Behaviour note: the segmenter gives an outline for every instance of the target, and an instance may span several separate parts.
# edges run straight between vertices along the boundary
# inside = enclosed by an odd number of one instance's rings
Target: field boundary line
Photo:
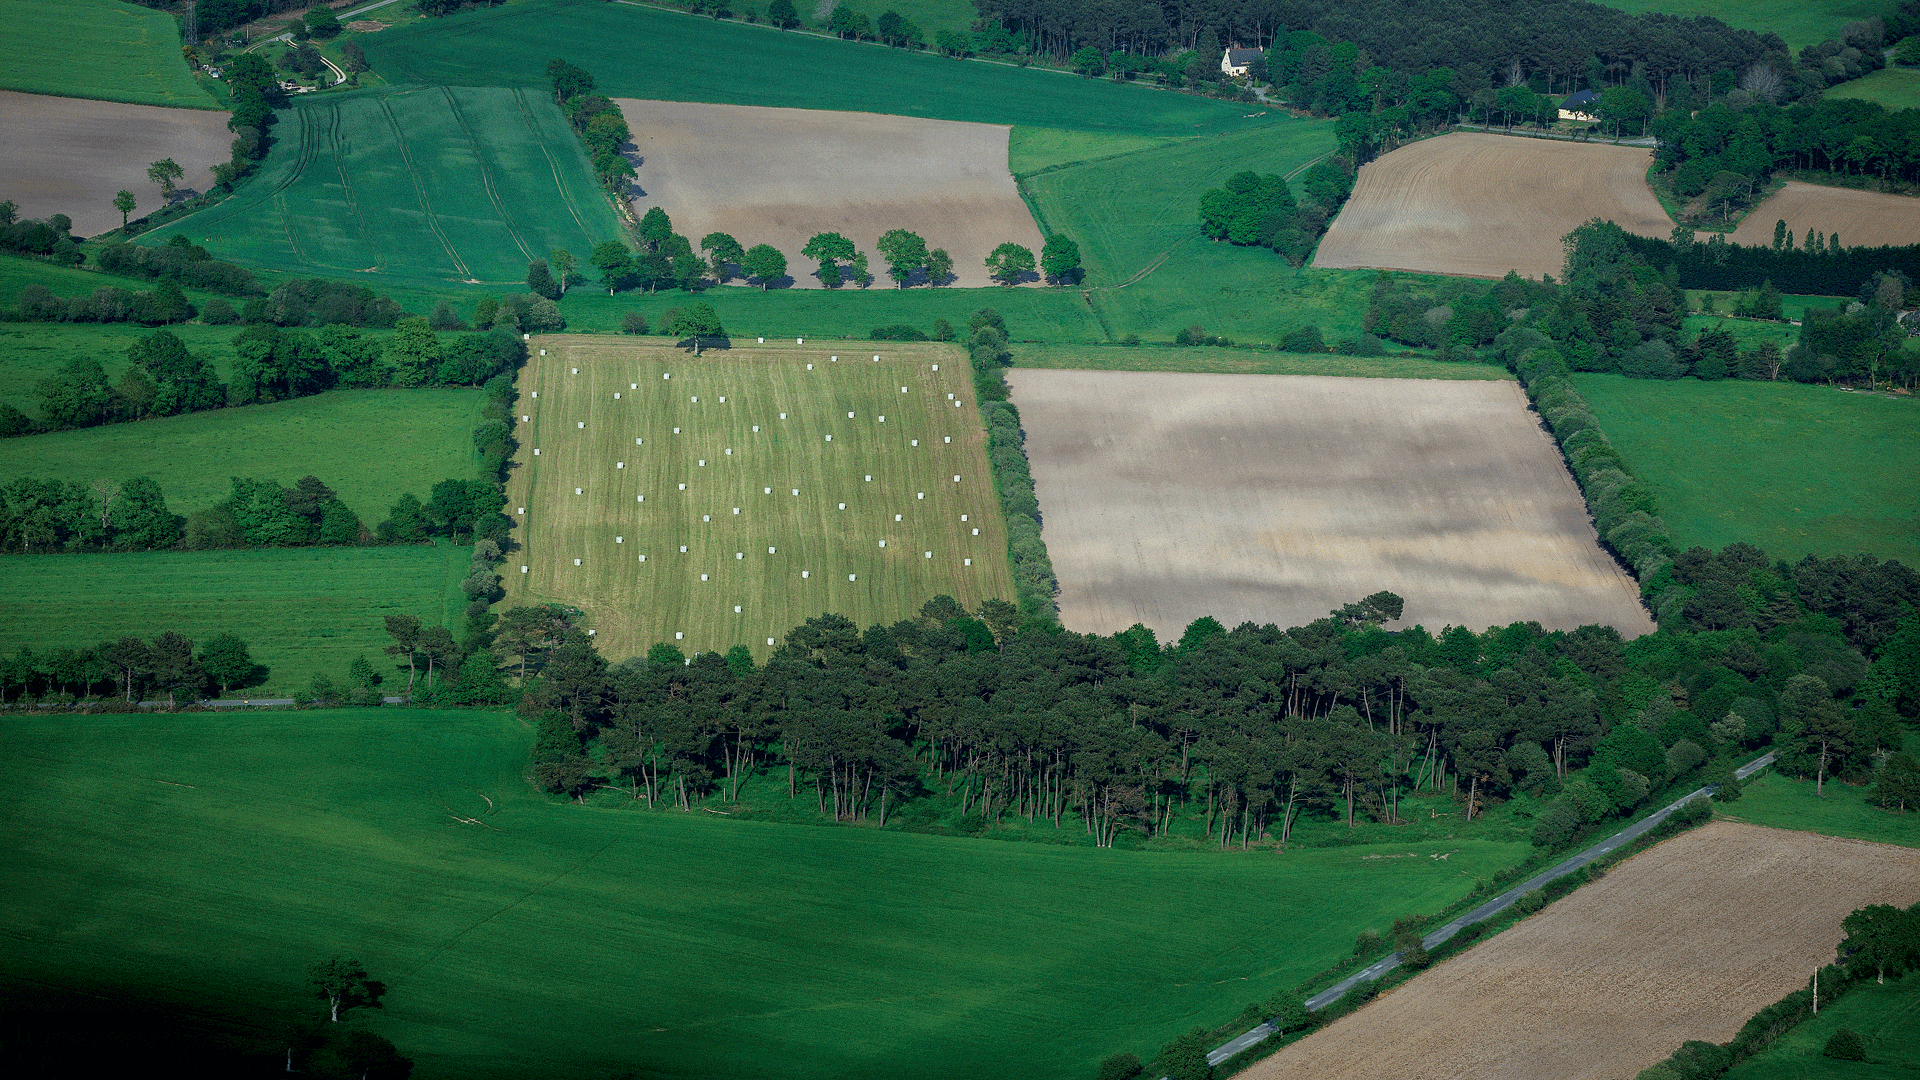
[[[454,270],[469,280],[474,279],[471,270],[460,257],[438,222],[422,178],[414,163],[403,131],[386,98],[381,97],[380,106],[394,134],[397,147],[416,191],[416,195],[429,228],[440,242],[452,261]]]
[[[512,91],[532,140],[547,160],[556,190],[579,228],[591,240],[592,235],[583,219],[561,175],[555,158],[542,139],[534,117],[526,102],[523,88],[516,88]]]
[[[471,148],[485,190],[489,199],[515,243],[530,262],[536,258],[517,229],[493,182],[492,170],[487,163],[484,152],[471,124],[466,117],[450,87],[441,86],[453,116]]]

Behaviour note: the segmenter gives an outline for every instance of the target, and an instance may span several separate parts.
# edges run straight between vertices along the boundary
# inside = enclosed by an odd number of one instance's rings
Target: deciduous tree
[[[115,209],[121,212],[123,219],[123,229],[127,224],[130,213],[137,207],[137,200],[131,192],[126,190],[121,190],[113,197],[112,204]]]
[[[787,272],[786,258],[778,249],[766,244],[758,244],[743,253],[737,264],[750,280],[757,281],[765,292],[773,282],[785,280]]]
[[[311,966],[308,971],[308,986],[321,998],[327,1001],[331,1022],[338,1022],[341,1012],[359,1005],[375,1005],[385,993],[384,985],[372,979],[359,960],[335,956]]]
[[[1005,242],[996,247],[985,259],[985,266],[991,276],[1010,288],[1035,270],[1035,259],[1031,250],[1012,242]]]
[[[880,236],[877,246],[888,266],[889,273],[896,281],[901,289],[905,289],[913,274],[925,268],[927,263],[928,252],[924,239],[913,232],[903,229],[892,229]]]

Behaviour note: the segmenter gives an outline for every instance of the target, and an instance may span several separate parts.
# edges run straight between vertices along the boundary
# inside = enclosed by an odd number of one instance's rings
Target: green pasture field
[[[128,365],[127,349],[154,330],[129,324],[0,323],[0,402],[6,402],[31,415],[39,416],[37,386],[41,380],[54,376],[70,360],[89,358],[100,361],[111,383],[116,383]],[[207,358],[223,380],[227,377],[233,358],[230,343],[239,327],[211,327],[189,324],[168,327],[195,355]]]
[[[1802,319],[1806,310],[1811,307],[1827,308],[1848,302],[1854,298],[1801,294],[1781,294],[1782,312],[1787,320],[1796,322]],[[1722,314],[1729,312],[1740,296],[1739,291],[1696,290],[1686,290],[1691,311],[1698,311],[1703,298],[1709,295],[1714,296],[1717,311]]]
[[[1500,366],[1470,363],[1450,363],[1419,357],[1365,357],[1203,347],[1182,348],[1109,346],[1021,345],[1016,347],[1015,366],[1032,368],[1127,371],[1170,371],[1200,373],[1314,375],[1322,376],[1459,380],[1513,380],[1513,376]]]
[[[1771,343],[1784,352],[1799,340],[1800,332],[1799,327],[1782,322],[1741,318],[1731,318],[1713,315],[1689,315],[1684,318],[1684,326],[1689,337],[1696,336],[1703,330],[1722,329],[1732,333],[1741,349],[1750,349],[1765,343]]]
[[[381,88],[297,101],[275,128],[276,142],[258,174],[229,199],[152,232],[155,243],[179,234],[209,246],[222,258],[279,270],[346,278],[385,292],[389,281],[417,285],[510,285],[524,282],[529,261],[564,247],[583,259],[594,243],[622,236],[622,228],[565,119],[546,93],[487,87],[462,88]]]
[[[0,0],[0,23],[10,28],[0,43],[0,89],[157,106],[214,109],[217,103],[195,80],[182,55],[179,28],[172,15],[117,0]]]
[[[1011,129],[1009,140],[1009,171],[1018,179],[1024,179],[1036,173],[1087,161],[1093,161],[1137,151],[1159,148],[1183,140],[1176,137],[1138,134],[1091,132],[1068,129],[1025,126],[1016,126]]]
[[[536,794],[524,778],[531,732],[508,712],[383,710],[22,718],[0,725],[0,891],[0,980],[14,1000],[72,994],[151,1003],[186,1021],[228,1016],[255,1034],[249,1046],[276,1068],[285,1023],[326,1015],[303,983],[306,966],[335,953],[358,957],[389,988],[382,1009],[348,1012],[342,1022],[382,1033],[415,1061],[418,1078],[653,1075],[702,1080],[1091,1076],[1101,1057],[1125,1049],[1149,1058],[1168,1038],[1305,980],[1350,952],[1356,934],[1408,913],[1438,911],[1529,851],[1526,845],[1472,840],[1244,853],[1155,853],[948,838],[855,827],[804,827],[639,809],[628,799],[574,806]],[[1454,849],[1450,860],[1376,856]],[[749,780],[748,788],[784,786],[784,772]]]
[[[1716,804],[1716,812],[1721,816],[1756,824],[1910,847],[1920,847],[1920,811],[1894,812],[1876,807],[1871,786],[1853,786],[1829,779],[1825,786],[1825,798],[1818,796],[1814,779],[1801,780],[1769,768],[1760,778],[1744,785],[1741,799],[1731,803]],[[1920,737],[1909,735],[1908,748],[1915,749]]]
[[[468,570],[471,549],[442,544],[392,547],[0,556],[0,600],[10,615],[0,626],[0,653],[11,655],[25,644],[36,651],[94,645],[105,639],[129,634],[146,638],[174,629],[199,642],[228,630],[248,642],[255,661],[271,668],[266,684],[243,691],[253,697],[305,696],[316,673],[344,682],[350,662],[362,655],[388,676],[384,689],[394,688],[392,661],[380,652],[391,642],[384,629],[384,615],[409,614],[457,629],[467,599],[457,586]]]
[[[1679,545],[1719,548],[1736,541],[1754,542],[1774,557],[1796,561],[1808,553],[1831,555],[1861,551],[1920,565],[1920,499],[1904,467],[1920,429],[1920,408],[1911,400],[1786,382],[1637,380],[1615,375],[1579,374],[1573,378],[1611,440],[1656,493],[1662,516]]]
[[[1013,599],[1004,532],[965,352],[955,346],[925,343],[754,343],[744,337],[699,359],[660,340],[543,335],[521,379],[519,450],[507,493],[524,548],[505,566],[509,604],[557,600],[587,611],[601,651],[618,660],[666,640],[691,653],[746,645],[763,658],[789,629],[822,611],[843,614],[862,626],[910,617],[934,594],[949,594],[971,609],[987,598]]]
[[[1822,1001],[1820,1012],[1780,1037],[1764,1051],[1724,1074],[1731,1080],[1905,1080],[1912,1077],[1920,1055],[1920,976],[1911,974],[1880,984],[1869,982],[1852,987],[1838,1002]],[[1823,1057],[1822,1050],[1834,1033],[1845,1026],[1862,1036],[1866,1050],[1866,1062],[1850,1062]]]
[[[530,0],[396,27],[361,39],[371,66],[392,82],[524,88],[546,93],[545,63],[560,56],[595,74],[599,92],[616,97],[852,111],[1112,133],[1185,136],[1271,124],[1273,119],[1244,119],[1253,110],[1244,105],[1032,68],[949,59],[927,52],[852,45],[841,41],[643,7],[586,0]],[[886,8],[876,3],[862,8],[874,18]]]
[[[1897,7],[1897,0],[1814,0],[1810,3],[1799,3],[1792,0],[1741,0],[1737,4],[1726,0],[1598,0],[1607,6],[1635,14],[1658,12],[1683,18],[1712,17],[1738,28],[1777,34],[1796,51],[1802,47],[1834,38],[1847,22],[1891,14]]]
[[[447,478],[469,479],[477,469],[472,437],[484,404],[484,393],[476,389],[411,389],[407,390],[343,390],[287,401],[7,439],[3,477],[34,476],[81,482],[149,475],[159,483],[174,513],[187,514],[212,505],[229,494],[233,475],[270,479],[289,486],[305,475],[315,475],[335,490],[371,529],[403,492],[426,499],[433,484]]]
[[[1826,92],[1826,97],[1855,98],[1876,102],[1890,110],[1920,108],[1920,68],[1889,67],[1833,87]]]

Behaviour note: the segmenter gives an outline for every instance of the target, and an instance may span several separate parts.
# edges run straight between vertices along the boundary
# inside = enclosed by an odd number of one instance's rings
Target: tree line
[[[90,647],[52,649],[39,652],[24,644],[10,657],[0,658],[0,703],[66,704],[100,695],[118,698],[127,706],[144,699],[147,694],[165,695],[169,705],[189,704],[204,699],[216,687],[221,695],[264,683],[271,670],[253,661],[246,641],[226,631],[199,644],[171,629],[146,640],[136,636],[110,638]]]

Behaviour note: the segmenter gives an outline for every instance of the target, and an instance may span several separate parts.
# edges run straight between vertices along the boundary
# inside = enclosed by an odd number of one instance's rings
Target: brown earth
[[[1064,624],[1078,631],[1112,633],[1141,621],[1166,640],[1204,614],[1231,626],[1245,620],[1296,626],[1383,588],[1406,598],[1405,620],[1437,631],[1450,624],[1478,629],[1528,619],[1556,629],[1602,622],[1630,637],[1653,631],[1634,582],[1599,546],[1579,492],[1515,383],[1285,376],[1014,369],[1007,373],[1025,424],[1047,546],[1061,585],[1059,603]]]
[[[1803,244],[1810,230],[1838,236],[1843,246],[1920,245],[1920,198],[1832,187],[1791,181],[1747,215],[1732,235],[1732,241],[1747,246],[1771,246],[1776,223],[1784,219],[1797,244]]]
[[[1541,140],[1482,133],[1454,133],[1404,146],[1361,168],[1355,190],[1319,245],[1313,265],[1323,268],[1376,268],[1497,278],[1514,269],[1527,278],[1561,274],[1565,257],[1560,238],[1593,217],[1611,220],[1630,232],[1665,238],[1674,226],[1645,182],[1651,152],[1634,147]]]
[[[145,176],[150,163],[171,157],[186,170],[178,188],[193,192],[205,191],[213,184],[212,167],[230,157],[226,112],[168,108],[0,91],[0,131],[6,132],[6,155],[0,155],[0,196],[18,202],[22,218],[38,219],[62,212],[72,218],[75,235],[91,236],[121,226],[121,215],[111,204],[118,190],[130,190],[138,200],[134,218],[162,208],[160,189]]]
[[[1329,1080],[1439,1080],[1443,1078],[1591,1080],[1631,1076],[1663,1059],[1687,1039],[1727,1042],[1756,1011],[1805,985],[1816,968],[1834,961],[1844,916],[1869,903],[1908,905],[1920,900],[1920,850],[1717,821],[1658,846],[1515,926],[1239,1074],[1251,1080],[1309,1076]]]
[[[900,227],[922,235],[930,249],[944,248],[953,259],[957,287],[990,286],[983,259],[998,245],[1012,240],[1038,253],[1043,240],[1008,170],[1009,127],[874,114],[617,99],[641,157],[637,182],[644,195],[631,201],[637,215],[659,205],[694,244],[711,231],[727,232],[747,248],[765,242],[783,251],[795,287],[819,288],[816,264],[799,254],[814,233],[839,232],[868,254],[877,289],[893,284],[874,244],[883,232]]]

